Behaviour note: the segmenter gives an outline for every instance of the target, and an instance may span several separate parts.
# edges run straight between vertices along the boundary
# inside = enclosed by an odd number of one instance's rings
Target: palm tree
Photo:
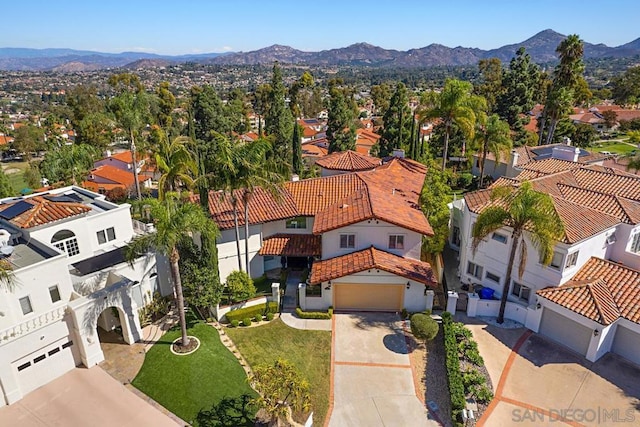
[[[458,126],[465,138],[472,139],[474,135],[476,118],[476,113],[482,103],[482,98],[472,94],[473,88],[472,84],[468,82],[455,79],[447,79],[441,92],[430,91],[425,93],[421,102],[424,107],[420,115],[419,123],[421,123],[426,119],[440,119],[443,123],[445,131],[442,170],[445,170],[448,153],[448,148],[450,136],[454,124]]]
[[[0,259],[0,289],[6,289],[7,291],[11,291],[15,288],[16,284],[16,279],[11,264],[5,259]]]
[[[564,234],[564,226],[549,195],[535,191],[530,182],[525,181],[518,187],[505,186],[494,189],[491,195],[492,203],[479,214],[472,231],[472,250],[474,255],[483,239],[495,231],[504,227],[510,227],[512,239],[509,258],[501,296],[501,303],[497,323],[503,323],[506,304],[509,291],[512,273],[517,251],[520,245],[520,251],[518,267],[518,277],[522,278],[527,258],[527,245],[523,236],[525,230],[530,241],[537,250],[544,265],[549,265],[552,259],[555,242],[561,239]]]
[[[128,262],[132,264],[135,260],[152,250],[167,256],[170,262],[171,276],[173,281],[182,337],[181,346],[189,346],[189,340],[187,335],[184,303],[179,265],[180,255],[177,248],[180,243],[193,239],[193,235],[197,233],[210,241],[218,236],[218,231],[214,222],[209,219],[199,205],[179,201],[179,193],[165,193],[165,200],[146,199],[141,202],[150,207],[150,212],[153,219],[156,231],[136,237],[128,244],[125,250],[125,256]]]
[[[280,170],[274,160],[268,158],[268,153],[271,149],[271,145],[269,141],[265,139],[260,139],[249,144],[238,145],[235,150],[236,172],[234,179],[241,192],[244,210],[245,246],[245,267],[249,273],[249,252],[248,248],[249,236],[249,205],[257,187],[268,191],[275,197],[279,197],[279,190],[284,182],[283,175],[284,171]],[[237,225],[237,215],[236,217],[236,227]]]
[[[161,173],[158,183],[158,197],[163,201],[166,191],[176,191],[178,183],[182,183],[189,188],[193,187],[195,182],[194,178],[198,172],[198,167],[190,148],[193,144],[191,138],[184,136],[175,137],[170,143],[163,131],[162,136],[159,141],[158,148],[155,154],[155,159],[158,169]]]
[[[486,157],[490,151],[495,157],[497,163],[500,159],[502,153],[512,148],[512,141],[510,135],[510,129],[507,122],[501,120],[497,113],[487,117],[484,113],[478,116],[478,122],[479,126],[475,136],[475,141],[480,144],[481,150],[480,173],[479,188],[483,187]]]

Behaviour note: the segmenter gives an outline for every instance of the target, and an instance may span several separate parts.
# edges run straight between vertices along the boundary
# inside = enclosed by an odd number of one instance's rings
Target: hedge
[[[261,304],[254,306],[239,309],[228,312],[225,316],[228,322],[235,320],[241,321],[246,318],[255,318],[258,320],[262,320],[262,316],[264,316],[267,312],[274,313],[278,313],[278,304],[273,301]]]
[[[452,411],[452,418],[457,426],[462,426],[461,419],[461,413],[466,405],[466,401],[464,387],[460,365],[458,351],[459,347],[456,337],[451,313],[445,312],[442,315],[442,320],[444,339],[446,365],[448,382],[451,399]]]
[[[329,308],[327,312],[319,312],[303,311],[298,307],[296,310],[296,314],[299,318],[306,319],[331,319],[333,312],[333,308]]]

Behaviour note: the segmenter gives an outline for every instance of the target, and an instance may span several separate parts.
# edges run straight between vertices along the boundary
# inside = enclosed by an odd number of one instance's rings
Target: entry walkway
[[[384,313],[355,313],[351,314],[335,314],[333,322],[331,406],[328,425],[332,427],[381,426],[389,427],[420,426],[439,426],[436,422],[427,418],[427,411],[417,396],[409,357],[401,322],[397,315]]]
[[[295,271],[291,271],[288,275],[283,301],[282,310],[280,317],[285,324],[296,329],[319,330],[331,331],[332,327],[331,320],[311,319],[302,319],[296,316],[295,312],[297,305],[297,299],[298,285],[300,282],[300,272]]]

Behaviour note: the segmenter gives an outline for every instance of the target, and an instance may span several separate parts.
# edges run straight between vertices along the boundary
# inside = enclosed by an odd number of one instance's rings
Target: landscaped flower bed
[[[443,324],[448,381],[451,397],[452,411],[452,420],[459,426],[463,426],[463,418],[462,414],[467,405],[467,400],[476,400],[479,409],[473,417],[477,420],[493,397],[490,379],[482,358],[479,353],[477,343],[473,340],[471,331],[465,327],[463,323],[454,322],[450,313],[446,312],[442,314]]]

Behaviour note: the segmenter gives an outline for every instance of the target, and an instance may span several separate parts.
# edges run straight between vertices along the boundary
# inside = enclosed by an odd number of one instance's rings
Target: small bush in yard
[[[442,316],[444,336],[445,356],[445,360],[447,371],[447,375],[452,407],[452,418],[457,425],[460,425],[460,415],[466,404],[466,402],[458,354],[459,347],[456,337],[456,328],[450,313],[444,312]]]
[[[239,321],[234,319],[230,323],[232,327],[238,327],[240,323]]]
[[[267,322],[268,321],[270,321],[274,319],[274,314],[270,312],[268,312],[265,317],[266,317]]]
[[[471,391],[472,387],[483,384],[486,382],[485,378],[478,370],[474,369],[469,369],[463,373],[462,379],[465,389],[467,392]]]
[[[409,314],[406,308],[402,308],[401,313],[401,318],[404,320],[408,318],[409,316]]]
[[[477,401],[482,403],[486,403],[490,402],[493,398],[493,393],[491,389],[485,384],[481,384],[474,387],[474,388],[471,394],[474,396]]]
[[[251,319],[247,317],[248,318],[243,319],[242,321],[242,325],[246,327],[246,326],[250,326],[252,323]]]
[[[318,312],[304,311],[297,307],[296,312],[297,317],[304,319],[322,319],[324,320],[332,318],[333,310],[332,308],[329,308],[327,312]]]
[[[415,313],[411,318],[411,324],[410,324],[412,333],[416,338],[425,341],[430,341],[434,339],[438,332],[439,326],[437,322],[431,317],[421,313]]]

